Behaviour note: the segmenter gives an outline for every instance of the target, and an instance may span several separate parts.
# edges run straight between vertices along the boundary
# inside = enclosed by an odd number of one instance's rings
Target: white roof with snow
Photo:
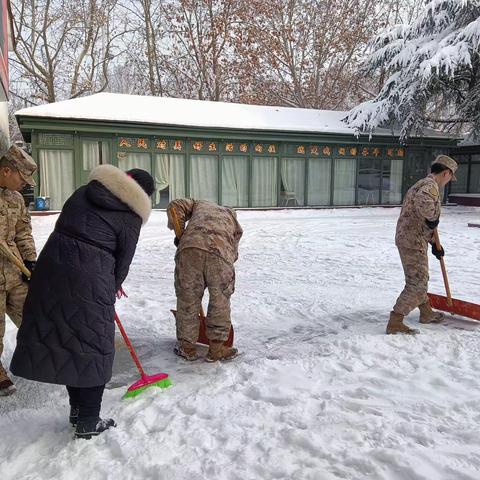
[[[283,131],[303,133],[323,133],[354,134],[354,130],[341,121],[348,112],[272,106],[264,106],[163,97],[141,96],[111,93],[100,93],[94,95],[22,109],[15,112],[16,116],[73,120],[105,121],[179,126],[184,127],[224,128],[242,130],[273,131]],[[393,132],[389,129],[377,129],[375,135],[398,136],[399,131]],[[444,136],[439,132],[429,131],[428,136]]]

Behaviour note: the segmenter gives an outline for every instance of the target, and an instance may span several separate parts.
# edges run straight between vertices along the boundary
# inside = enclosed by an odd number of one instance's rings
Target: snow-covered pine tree
[[[424,126],[436,125],[462,126],[470,130],[478,137],[480,133],[480,0],[432,0],[427,2],[418,17],[409,25],[398,25],[383,32],[372,40],[370,53],[363,66],[365,73],[383,73],[386,79],[380,91],[375,98],[359,105],[350,111],[345,121],[360,132],[373,132],[378,126],[396,123],[400,123],[403,140],[412,132],[419,133]]]

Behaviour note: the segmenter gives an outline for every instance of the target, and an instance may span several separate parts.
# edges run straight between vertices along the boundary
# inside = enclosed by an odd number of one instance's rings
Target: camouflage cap
[[[452,181],[456,181],[457,179],[455,175],[456,170],[458,169],[458,165],[457,162],[450,157],[442,154],[443,155],[438,155],[432,164],[439,164],[443,165],[452,171],[453,175],[452,177]]]
[[[1,159],[7,161],[13,168],[17,169],[24,181],[31,186],[35,186],[36,184],[32,176],[38,168],[36,164],[30,155],[29,155],[22,149],[13,144],[2,157]]]

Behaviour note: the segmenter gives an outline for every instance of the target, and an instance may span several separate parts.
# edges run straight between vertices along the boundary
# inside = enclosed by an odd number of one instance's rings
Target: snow
[[[174,126],[269,131],[283,131],[311,133],[337,133],[354,135],[355,130],[345,124],[342,120],[348,113],[343,111],[330,111],[272,106],[263,106],[162,97],[141,96],[109,93],[102,93],[75,99],[22,109],[14,113],[19,117],[47,118],[79,120],[126,122]],[[377,129],[376,135],[393,137],[400,134],[389,129]],[[437,132],[429,131],[427,136],[435,137],[443,136]]]
[[[362,209],[239,211],[238,216],[244,230],[237,267],[237,289],[232,299],[232,313],[237,345],[244,354],[230,364],[186,363],[172,353],[175,335],[174,321],[169,309],[175,306],[173,283],[174,255],[173,234],[167,230],[165,212],[155,211],[143,231],[125,288],[130,297],[117,302],[118,312],[149,373],[168,372],[175,385],[167,390],[149,389],[134,400],[121,400],[124,391],[139,377],[126,349],[118,342],[114,377],[104,397],[102,414],[117,419],[118,427],[89,441],[73,439],[64,387],[36,383],[17,378],[18,393],[0,400],[0,471],[2,480],[73,479],[293,479],[478,480],[480,476],[480,353],[478,347],[479,323],[451,317],[442,325],[418,325],[418,310],[410,315],[406,322],[421,329],[417,337],[387,336],[384,332],[389,312],[403,286],[403,274],[393,239],[399,208]],[[440,225],[453,297],[478,303],[480,230],[466,227],[469,222],[478,222],[480,209],[472,207],[445,207]],[[32,219],[37,246],[41,249],[57,218],[53,216]],[[438,262],[432,256],[430,291],[443,294],[442,278]],[[15,343],[15,328],[8,321],[4,359],[8,366]]]

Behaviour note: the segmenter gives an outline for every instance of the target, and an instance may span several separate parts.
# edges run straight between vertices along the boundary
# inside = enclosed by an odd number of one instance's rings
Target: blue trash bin
[[[50,210],[50,197],[40,197],[40,196],[35,198],[35,210],[40,211],[45,211]]]

